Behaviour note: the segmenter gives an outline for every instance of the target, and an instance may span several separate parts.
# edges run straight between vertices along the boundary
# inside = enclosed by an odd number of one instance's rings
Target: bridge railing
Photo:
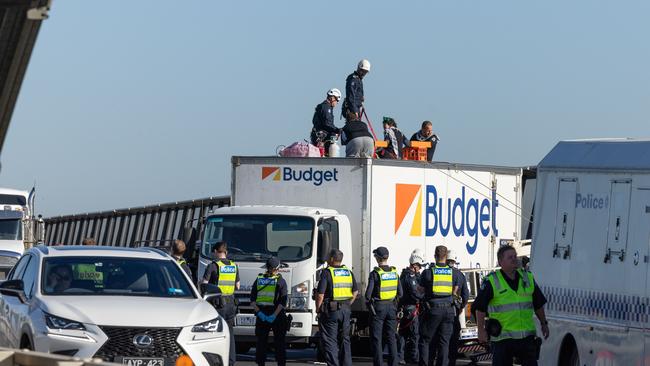
[[[175,239],[184,239],[184,227],[189,224],[194,228],[196,233],[200,233],[204,219],[208,212],[213,209],[230,205],[230,196],[222,196],[176,202],[90,213],[52,217],[44,219],[45,223],[45,245],[80,245],[84,238],[94,238],[98,245],[133,247],[137,243],[146,242],[167,241]]]

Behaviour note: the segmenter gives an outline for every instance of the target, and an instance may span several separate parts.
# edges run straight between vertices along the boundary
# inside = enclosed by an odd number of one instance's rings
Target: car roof
[[[120,257],[131,258],[154,259],[160,260],[163,259],[172,259],[169,255],[160,249],[147,247],[137,248],[112,247],[108,246],[82,246],[78,245],[72,246],[46,246],[40,245],[31,250],[37,252],[46,257],[59,257],[82,256],[86,257],[90,256],[99,257]]]

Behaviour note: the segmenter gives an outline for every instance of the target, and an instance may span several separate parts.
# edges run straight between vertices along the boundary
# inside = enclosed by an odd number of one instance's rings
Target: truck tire
[[[572,335],[568,334],[564,339],[560,348],[560,355],[559,359],[558,366],[580,366],[580,361],[579,354],[575,340]]]

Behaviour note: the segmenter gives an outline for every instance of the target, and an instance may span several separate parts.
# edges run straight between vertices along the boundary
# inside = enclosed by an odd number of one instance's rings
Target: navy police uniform
[[[370,321],[371,345],[373,361],[373,366],[381,366],[383,362],[383,346],[385,341],[389,352],[388,366],[396,366],[398,361],[396,337],[397,317],[397,299],[402,297],[402,289],[395,267],[387,266],[374,267],[376,268],[370,273],[367,288],[365,294],[366,300],[371,308]],[[390,281],[395,285],[388,288],[382,286],[383,281]],[[389,291],[396,291],[390,294]]]
[[[230,343],[229,366],[234,366],[236,359],[236,352],[234,332],[234,323],[237,312],[237,305],[234,293],[235,283],[240,281],[238,266],[234,262],[227,259],[219,259],[210,263],[207,267],[203,277],[204,282],[219,286],[222,293],[220,305],[217,309],[222,317],[225,319],[230,331]],[[226,269],[234,267],[235,274],[233,284],[227,283],[229,288],[225,287],[223,279],[220,283],[220,274],[224,267]]]
[[[346,78],[346,97],[343,103],[342,111],[344,118],[349,110],[350,111],[358,114],[358,118],[361,119],[361,110],[363,105],[364,97],[364,90],[363,85],[362,78],[356,70]]]
[[[418,357],[419,321],[419,316],[420,308],[419,304],[422,299],[424,294],[420,286],[420,280],[421,274],[414,271],[409,267],[404,268],[400,276],[400,281],[403,291],[403,295],[399,300],[399,306],[403,315],[399,322],[398,343],[398,348],[399,360],[408,363],[417,363]]]
[[[354,275],[351,270],[344,266],[331,266],[322,270],[316,293],[325,295],[323,304],[319,310],[319,322],[321,333],[322,344],[325,354],[325,359],[328,366],[335,365],[348,366],[352,366],[352,359],[350,341],[350,327],[351,309],[350,300],[354,293],[358,291],[358,287]],[[338,277],[335,285],[333,276]]]
[[[279,305],[283,308],[275,318],[271,321],[261,319],[259,315],[256,320],[255,329],[255,334],[257,339],[256,348],[256,363],[260,366],[265,366],[267,347],[267,343],[270,331],[273,330],[275,356],[278,366],[286,366],[286,349],[285,338],[287,330],[287,316],[284,308],[286,308],[288,295],[287,284],[280,274],[273,276],[267,273],[259,275],[253,284],[251,291],[251,302],[255,302],[264,317],[272,316]]]
[[[340,133],[340,129],[334,125],[334,119],[333,108],[326,99],[325,101],[316,106],[312,121],[313,125],[311,133],[311,142],[313,145],[317,145],[317,134],[321,132],[325,133],[325,138],[324,143],[326,150],[329,148],[329,141],[333,135]]]

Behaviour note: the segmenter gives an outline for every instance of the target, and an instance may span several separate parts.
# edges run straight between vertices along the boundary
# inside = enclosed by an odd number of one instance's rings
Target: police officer
[[[341,97],[341,93],[338,89],[335,88],[328,90],[326,100],[316,106],[312,121],[313,125],[311,133],[311,143],[314,145],[318,145],[320,138],[324,145],[326,155],[327,155],[333,136],[340,133],[340,129],[334,125],[334,118],[333,109],[335,108]]]
[[[236,351],[234,333],[234,322],[237,312],[237,306],[234,294],[235,290],[239,290],[240,286],[239,270],[237,264],[233,261],[227,259],[228,247],[226,242],[222,241],[217,243],[212,247],[213,255],[216,259],[208,265],[204,274],[202,282],[214,284],[218,286],[222,294],[220,304],[218,308],[220,315],[225,319],[230,331],[230,341],[229,366],[234,366],[236,359]]]
[[[188,275],[191,280],[194,280],[190,269],[184,257],[184,254],[186,250],[186,244],[181,240],[175,240],[172,245],[171,250],[171,255],[181,267],[186,274]]]
[[[424,310],[421,319],[419,349],[419,366],[426,366],[429,362],[430,352],[436,352],[436,366],[448,366],[449,343],[453,328],[453,319],[455,315],[455,311],[453,303],[454,279],[458,275],[454,275],[452,269],[446,264],[447,250],[445,246],[440,245],[435,247],[435,263],[422,273],[421,282],[425,292],[423,304]]]
[[[350,328],[351,306],[358,294],[357,284],[352,271],[342,264],[343,252],[337,249],[333,249],[329,254],[328,267],[322,270],[317,290],[316,304],[319,314],[319,321],[324,352],[327,365],[342,366],[352,366],[352,361],[350,342]]]
[[[346,97],[343,104],[342,111],[342,116],[348,116],[347,112],[349,111],[355,114],[355,120],[361,120],[364,97],[364,91],[362,79],[365,77],[370,70],[370,62],[364,58],[358,64],[357,70],[351,74],[346,79]]]
[[[485,326],[486,313],[489,313],[490,321],[494,323],[498,322],[501,328],[499,334],[490,334],[493,359],[492,365],[513,365],[513,357],[519,358],[522,366],[536,366],[538,341],[536,334],[536,327],[533,317],[533,312],[539,320],[543,337],[548,338],[549,330],[543,306],[547,301],[535,281],[532,273],[518,268],[517,252],[511,245],[498,248],[497,257],[501,269],[490,274],[485,279],[472,307],[476,310],[479,342],[486,343],[488,335]]]
[[[383,348],[384,340],[387,345],[389,353],[388,366],[396,366],[398,363],[396,338],[397,314],[397,299],[402,297],[402,290],[396,268],[387,265],[387,261],[389,257],[389,252],[387,248],[383,246],[373,250],[373,253],[378,265],[370,273],[367,287],[365,297],[371,312],[370,321],[371,345],[374,366],[381,366],[383,362]],[[382,339],[385,334],[386,340]]]
[[[265,365],[269,332],[273,331],[274,340],[275,356],[278,366],[286,366],[286,350],[285,337],[287,330],[287,318],[285,310],[287,303],[288,291],[286,282],[279,273],[281,263],[277,257],[270,257],[266,263],[266,272],[263,274],[259,274],[253,284],[251,291],[251,304],[254,309],[257,316],[255,327],[255,334],[257,339],[256,348],[256,363],[260,366]]]
[[[399,322],[398,343],[399,364],[412,363],[418,363],[419,316],[420,307],[419,304],[423,297],[423,290],[420,284],[420,279],[422,264],[425,262],[421,251],[417,249],[412,252],[409,260],[410,266],[403,269],[399,279],[404,293],[398,302],[403,315]]]
[[[461,315],[467,304],[469,299],[469,291],[465,275],[457,268],[458,263],[455,254],[449,249],[447,256],[447,263],[452,269],[454,280],[453,287],[459,289],[453,294],[454,298],[454,304],[456,315],[454,318],[453,329],[449,344],[449,365],[454,366],[458,357],[458,349],[461,327],[459,316]]]

